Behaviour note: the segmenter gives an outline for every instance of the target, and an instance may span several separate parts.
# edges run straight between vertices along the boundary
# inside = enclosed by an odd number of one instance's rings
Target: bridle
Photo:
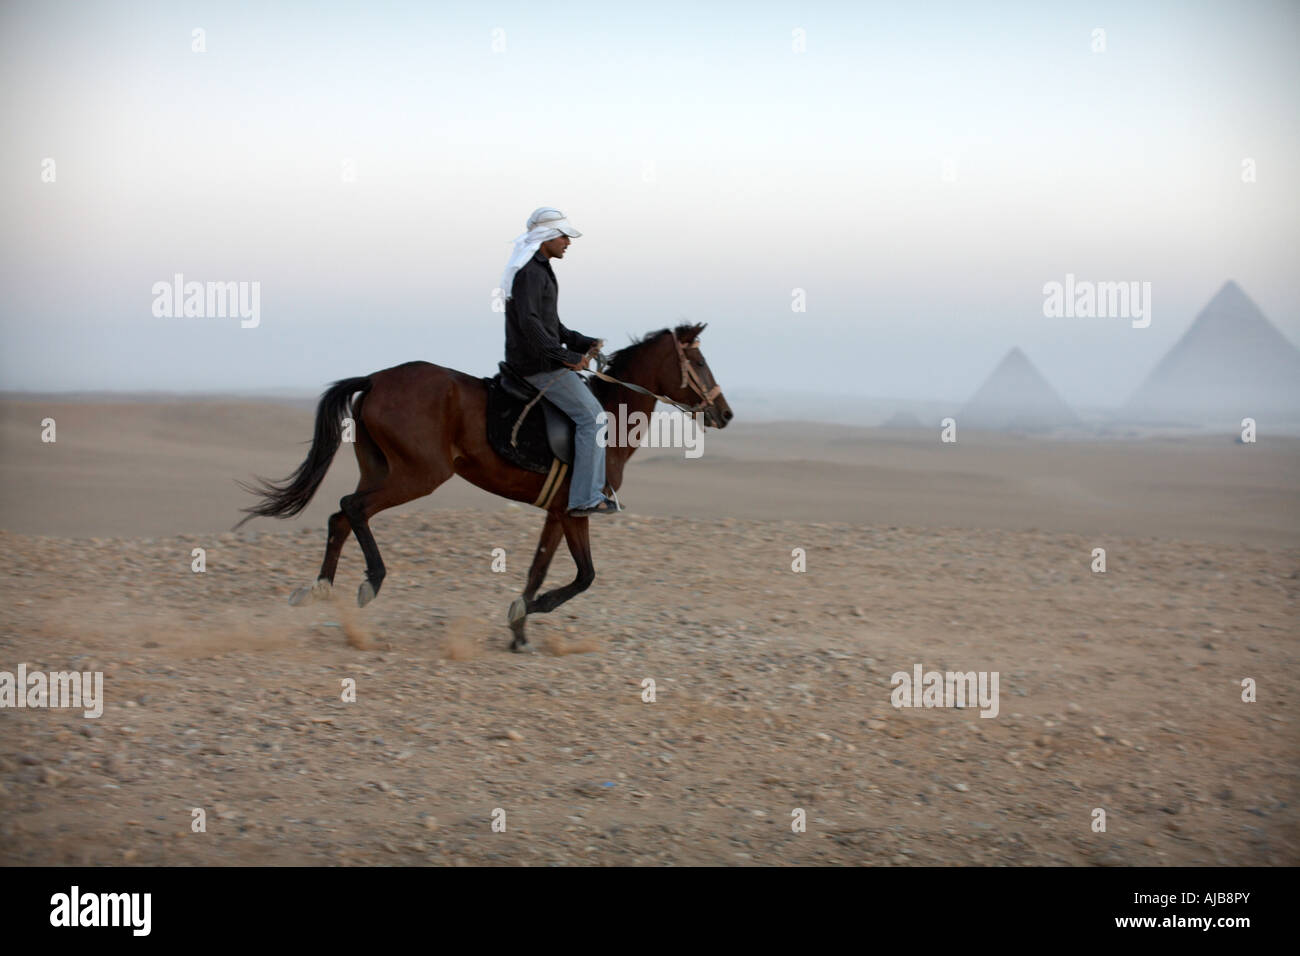
[[[649,395],[666,404],[672,405],[692,415],[711,409],[714,405],[714,400],[722,391],[719,384],[707,389],[686,355],[687,349],[695,349],[698,353],[700,347],[697,339],[686,345],[682,344],[674,332],[672,338],[677,351],[682,374],[681,388],[690,388],[702,401],[691,406],[651,391],[641,386],[614,378],[603,371],[610,364],[607,356],[600,352],[594,354],[598,369],[589,369],[594,376],[604,381],[620,385],[642,394]]]
[[[720,385],[716,384],[710,388],[706,389],[705,385],[686,356],[686,349],[694,349],[698,354],[700,350],[698,338],[684,346],[673,333],[673,340],[677,350],[682,371],[682,378],[681,387],[690,387],[703,401],[698,407],[702,409],[713,406],[713,400],[722,392]]]

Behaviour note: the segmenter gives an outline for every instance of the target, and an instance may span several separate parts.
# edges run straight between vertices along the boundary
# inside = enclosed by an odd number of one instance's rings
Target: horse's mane
[[[664,328],[649,332],[639,338],[634,338],[630,343],[609,356],[609,374],[618,377],[619,372],[625,369],[641,347],[670,332],[685,343],[692,341],[705,326],[701,323],[682,323],[672,329]]]

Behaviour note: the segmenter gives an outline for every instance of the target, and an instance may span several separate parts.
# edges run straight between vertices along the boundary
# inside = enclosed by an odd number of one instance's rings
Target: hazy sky
[[[1234,277],[1290,339],[1299,342],[1300,16],[1296,3],[771,3],[703,4],[377,3],[6,3],[0,6],[0,306],[4,335],[0,389],[303,389],[417,358],[487,375],[501,357],[504,321],[491,299],[512,241],[535,206],[559,206],[584,233],[557,268],[565,323],[611,343],[686,319],[710,322],[703,349],[723,387],[764,385],[914,398],[965,399],[1009,348],[1018,344],[1071,403],[1120,404],[1225,280]],[[1093,281],[1149,280],[1154,294],[1152,325],[1135,330],[1127,319],[1044,318],[1042,286],[1069,273]],[[237,318],[155,318],[152,287],[178,273],[190,280],[260,282],[260,326],[244,330]],[[807,312],[791,311],[793,289],[806,290]],[[1257,182],[1242,182],[1242,160],[1254,160]],[[206,53],[192,50],[194,29],[203,29]],[[1105,52],[1093,52],[1095,28],[1105,30]],[[54,159],[55,182],[42,181],[45,159]]]

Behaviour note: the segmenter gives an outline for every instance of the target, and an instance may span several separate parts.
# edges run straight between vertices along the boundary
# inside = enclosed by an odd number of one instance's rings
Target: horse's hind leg
[[[533,599],[544,580],[563,532],[561,520],[557,514],[548,512],[523,594],[512,603],[508,612],[508,620],[513,633],[512,650],[519,650],[527,641],[525,631],[526,616],[532,609]]]
[[[341,550],[352,530],[349,520],[342,510],[331,515],[328,524],[328,535],[325,556],[317,579],[313,586],[300,588],[291,595],[290,603],[296,606],[310,601],[329,598]]]
[[[352,525],[344,510],[333,513],[328,522],[328,533],[325,554],[318,577],[313,585],[297,589],[290,597],[290,604],[297,606],[311,601],[329,599],[342,548],[352,532]],[[356,436],[355,451],[361,475],[358,489],[382,484],[388,472],[388,466],[385,457],[364,427],[360,427]]]
[[[386,570],[368,523],[369,518],[380,511],[420,496],[416,494],[400,494],[387,487],[370,492],[357,492],[341,499],[340,506],[350,524],[364,555],[366,563],[365,579],[358,590],[357,605],[363,607],[377,595],[386,574]]]
[[[386,574],[386,570],[368,523],[369,519],[379,512],[430,493],[454,474],[449,463],[441,463],[436,467],[426,467],[419,474],[415,469],[404,467],[393,467],[380,487],[364,491],[360,490],[341,499],[340,507],[350,524],[366,559],[366,579],[358,589],[357,604],[363,607],[377,595]]]
[[[342,510],[334,513],[329,520],[328,528],[329,532],[325,557],[318,578],[332,585],[334,579],[341,550],[351,531],[351,527],[347,517]]]

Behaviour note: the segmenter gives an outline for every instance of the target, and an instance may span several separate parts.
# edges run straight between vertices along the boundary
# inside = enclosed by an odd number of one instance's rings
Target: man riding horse
[[[505,362],[575,422],[574,451],[567,512],[572,518],[617,513],[622,506],[603,493],[606,482],[605,448],[596,439],[603,408],[577,371],[586,370],[591,355],[604,343],[566,328],[557,313],[558,283],[549,260],[562,259],[572,239],[582,236],[558,210],[545,206],[534,211],[527,220],[525,233],[517,237],[500,286],[506,294]]]
[[[387,571],[369,522],[376,514],[427,495],[455,475],[495,495],[542,508],[546,516],[524,589],[507,611],[512,650],[525,650],[527,616],[548,613],[589,588],[595,577],[587,515],[618,511],[617,492],[638,442],[601,447],[596,441],[596,416],[622,409],[648,420],[658,401],[675,407],[709,427],[724,428],[734,416],[703,355],[699,340],[704,323],[687,323],[650,332],[611,355],[603,368],[593,370],[597,381],[594,394],[576,373],[602,343],[564,328],[556,311],[557,285],[550,265],[578,234],[558,211],[544,207],[529,217],[527,233],[518,238],[502,284],[507,291],[506,360],[577,422],[574,462],[567,498],[548,495],[547,487],[556,477],[513,464],[493,443],[488,422],[495,381],[425,361],[410,361],[387,369],[337,381],[324,392],[317,406],[313,439],[304,461],[285,479],[243,485],[261,500],[246,508],[242,523],[255,517],[290,518],[303,512],[320,488],[343,441],[345,422],[354,425],[353,447],[359,470],[356,491],[342,497],[328,524],[325,552],[316,581],[291,593],[291,605],[329,598],[344,543],[354,535],[365,559],[365,576],[357,591],[357,605],[364,606],[378,596]],[[573,581],[545,591],[541,589],[561,538],[566,542],[577,572]]]

